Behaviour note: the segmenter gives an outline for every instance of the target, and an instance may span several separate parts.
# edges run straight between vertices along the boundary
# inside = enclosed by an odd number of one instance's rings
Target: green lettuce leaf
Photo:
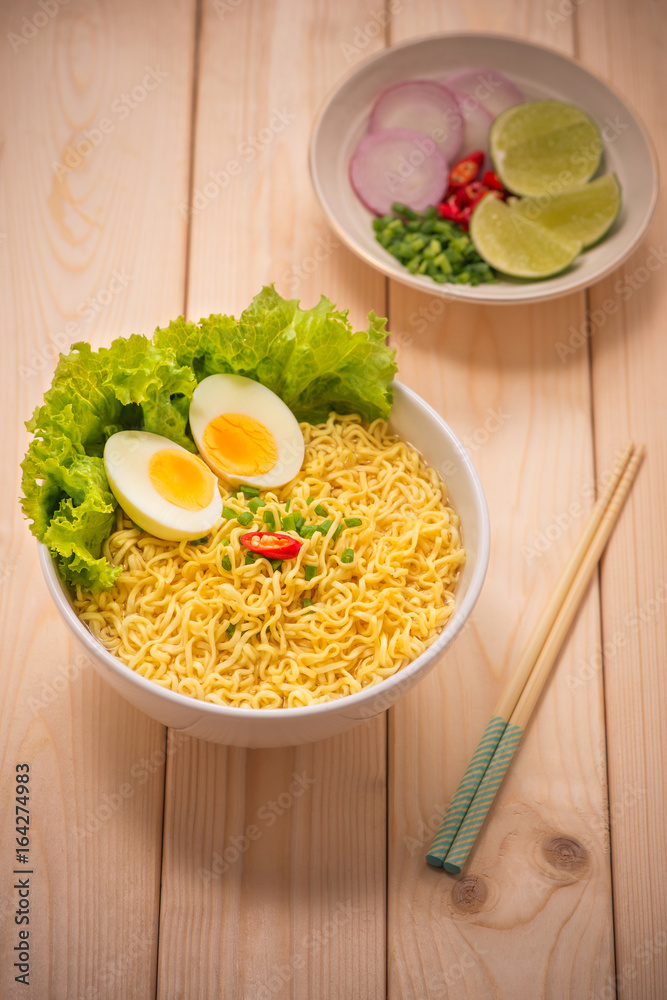
[[[196,324],[187,322],[181,317],[153,335],[156,346],[174,351],[178,364],[190,367],[198,380],[219,372],[239,374],[263,383],[283,399],[299,420],[316,423],[325,419],[329,412],[357,413],[366,420],[388,417],[392,400],[390,384],[396,372],[395,353],[386,347],[385,320],[370,312],[368,330],[355,332],[349,323],[347,311],[339,311],[324,295],[314,308],[302,311],[297,300],[285,300],[270,286],[265,286],[238,320],[224,315],[212,315]]]
[[[297,300],[285,300],[267,285],[238,319],[214,314],[196,324],[180,318],[155,332],[152,340],[136,335],[113,341],[109,348],[93,351],[88,343],[76,343],[68,355],[61,355],[50,389],[26,426],[34,434],[22,464],[23,510],[35,535],[47,545],[65,581],[93,590],[110,587],[120,571],[103,558],[102,548],[113,527],[117,504],[107,482],[102,457],[107,438],[121,429],[140,429],[164,435],[191,451],[197,451],[188,428],[189,403],[197,383],[209,375],[219,373],[241,374],[261,382],[278,394],[301,421],[322,422],[332,410],[341,413],[355,412],[368,421],[389,416],[392,398],[390,384],[396,371],[394,353],[385,345],[385,321],[370,313],[367,331],[354,332],[344,311],[340,311],[324,296],[315,308],[302,311]]]

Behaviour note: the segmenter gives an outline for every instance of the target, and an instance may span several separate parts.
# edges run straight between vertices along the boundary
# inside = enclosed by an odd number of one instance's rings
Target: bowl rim
[[[352,706],[357,706],[394,692],[397,697],[388,699],[387,707],[393,705],[406,681],[435,659],[450,645],[466,623],[479,596],[487,571],[490,548],[490,525],[487,502],[479,476],[464,446],[444,418],[415,392],[400,382],[393,381],[393,392],[404,393],[410,401],[439,424],[440,429],[449,440],[469,480],[479,515],[479,532],[476,563],[465,597],[434,642],[414,660],[384,680],[363,690],[332,701],[303,706],[270,710],[272,718],[299,719],[306,715],[323,715]],[[219,705],[193,698],[165,688],[135,672],[102,646],[75,613],[47,546],[39,542],[39,559],[48,590],[62,618],[92,657],[102,661],[107,668],[147,693],[172,705],[201,711],[208,716],[258,722],[267,710]]]
[[[425,294],[431,294],[453,302],[468,302],[480,305],[521,305],[556,299],[587,289],[600,282],[624,263],[644,238],[654,218],[658,205],[660,186],[660,170],[658,157],[651,135],[642,118],[630,101],[605,79],[590,70],[582,61],[539,43],[535,43],[511,34],[491,32],[463,31],[459,32],[436,32],[417,36],[384,48],[362,60],[336,81],[323,100],[312,124],[309,142],[308,163],[311,183],[321,210],[327,222],[344,244],[368,265],[386,276]],[[317,175],[315,163],[315,146],[324,116],[339,90],[358,74],[373,64],[388,58],[396,51],[434,41],[466,41],[479,39],[496,40],[543,52],[565,63],[574,64],[584,73],[606,88],[633,116],[647,145],[653,169],[653,184],[650,202],[642,223],[634,238],[615,259],[604,266],[593,276],[581,277],[566,287],[554,291],[538,289],[537,294],[529,294],[532,287],[537,289],[537,283],[513,286],[526,293],[510,297],[478,296],[474,288],[436,283],[426,284],[410,273],[400,274],[394,266],[371,255],[354,241],[339,224],[329,210]],[[539,280],[548,285],[549,278]]]

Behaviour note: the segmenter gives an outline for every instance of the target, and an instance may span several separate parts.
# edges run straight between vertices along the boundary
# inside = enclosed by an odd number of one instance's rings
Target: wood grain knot
[[[456,881],[452,889],[452,899],[455,906],[461,911],[467,913],[475,913],[481,909],[488,896],[488,889],[484,879],[474,875],[467,875]]]
[[[589,856],[587,850],[575,839],[564,836],[555,836],[547,839],[541,847],[547,860],[553,867],[574,875],[580,874],[589,867]]]

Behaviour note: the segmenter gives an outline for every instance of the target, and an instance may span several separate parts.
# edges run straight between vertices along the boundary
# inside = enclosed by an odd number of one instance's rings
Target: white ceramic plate
[[[454,299],[490,303],[515,303],[555,298],[589,286],[618,267],[637,246],[651,221],[658,195],[658,165],[653,145],[645,129],[623,99],[579,64],[548,49],[505,36],[475,33],[430,36],[394,46],[361,63],[337,86],[324,103],[315,122],[310,145],[310,170],[315,191],[328,221],[343,242],[368,263],[390,277],[420,290]],[[616,172],[623,191],[623,205],[618,219],[604,241],[582,254],[567,271],[553,278],[534,282],[502,277],[495,283],[473,287],[453,284],[438,285],[427,277],[412,275],[376,241],[371,225],[372,215],[353,192],[348,175],[349,160],[366,130],[370,108],[380,92],[392,84],[416,78],[441,79],[451,71],[468,67],[483,67],[498,70],[515,82],[527,100],[554,98],[578,105],[597,122],[604,140],[604,153],[599,173]]]

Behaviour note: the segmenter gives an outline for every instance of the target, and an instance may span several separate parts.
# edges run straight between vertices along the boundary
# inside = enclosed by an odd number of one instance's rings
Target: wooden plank
[[[607,835],[603,705],[600,680],[579,691],[575,685],[577,667],[599,642],[597,590],[593,587],[464,872],[456,879],[425,866],[424,852],[484,728],[501,688],[548,595],[590,504],[593,462],[588,359],[583,352],[564,373],[553,348],[561,331],[584,317],[583,294],[539,306],[487,308],[449,304],[390,284],[390,327],[399,346],[400,376],[443,413],[467,445],[485,486],[491,515],[492,543],[489,575],[471,624],[443,665],[389,712],[389,826],[388,995],[392,998],[548,998],[595,996],[613,969],[609,848]],[[434,31],[484,26],[485,30],[505,30],[571,53],[572,22],[551,30],[541,7],[539,17],[533,5],[448,4],[403,7],[391,22],[391,42]],[[568,512],[573,502],[579,504],[577,517]]]
[[[667,218],[663,200],[652,228],[636,253],[611,276],[590,290],[590,348],[593,360],[593,397],[596,452],[599,464],[607,461],[617,441],[632,436],[648,445],[645,463],[602,567],[602,615],[608,749],[616,950],[616,979],[609,980],[607,997],[616,985],[621,1000],[667,996],[667,858],[664,843],[667,777],[663,708],[667,702],[665,606],[667,601],[667,538],[662,503],[667,475],[667,412],[661,376],[667,362],[663,320],[667,304],[664,276]],[[664,161],[667,139],[663,107],[664,55],[667,33],[664,11],[650,4],[640,5],[630,18],[623,3],[617,1],[584,5],[578,13],[580,56],[638,109],[656,145],[659,163]]]
[[[167,18],[123,0],[113,5],[75,1],[52,12],[26,2],[1,11],[3,54],[0,71],[6,100],[0,110],[2,173],[0,296],[4,311],[2,397],[5,419],[2,440],[2,593],[0,631],[3,654],[0,707],[3,740],[0,797],[3,804],[1,860],[3,874],[0,994],[7,999],[26,995],[24,984],[15,980],[19,929],[29,929],[30,994],[57,1000],[114,996],[153,997],[156,973],[159,883],[164,775],[165,730],[118,698],[73,648],[51,604],[37,562],[37,548],[18,510],[19,464],[28,440],[23,424],[49,384],[57,352],[79,338],[103,345],[120,333],[149,330],[182,309],[185,245],[183,224],[172,209],[187,190],[193,3],[175,0]],[[30,764],[30,864],[16,864],[13,803],[15,768],[21,761]],[[13,922],[19,899],[12,868],[30,869],[30,925]]]
[[[188,741],[169,765],[166,790],[165,845],[161,903],[159,996],[248,998],[305,996],[374,998],[385,996],[385,720],[369,722],[350,734],[310,746],[274,751],[245,751]],[[296,5],[285,0],[272,4],[230,2],[203,7],[193,200],[188,316],[195,319],[212,311],[240,312],[264,284],[275,280],[278,291],[314,305],[322,292],[351,312],[352,322],[363,323],[370,308],[384,311],[385,282],[337,244],[317,209],[307,173],[307,150],[311,123],[328,89],[347,68],[345,45],[353,45],[360,14],[352,1],[334,5]],[[368,40],[368,52],[382,41]]]

